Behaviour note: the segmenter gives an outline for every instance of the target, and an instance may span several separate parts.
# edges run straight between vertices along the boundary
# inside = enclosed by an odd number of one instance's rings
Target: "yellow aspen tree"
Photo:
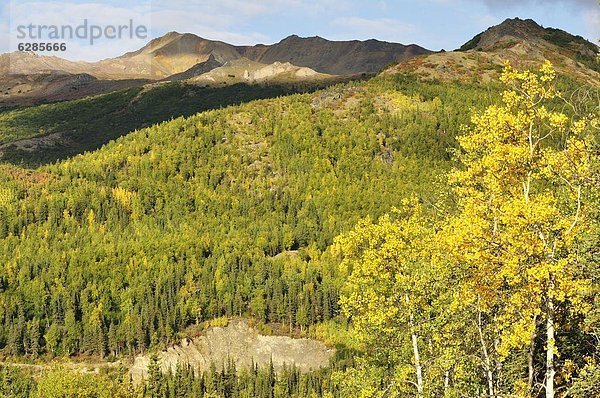
[[[418,398],[425,397],[426,387],[421,346],[425,344],[422,340],[425,329],[425,319],[431,319],[428,302],[432,296],[428,290],[431,286],[427,283],[431,273],[429,266],[430,256],[427,251],[431,244],[432,231],[422,217],[416,204],[405,203],[408,208],[414,208],[414,213],[395,221],[389,216],[384,216],[376,223],[366,220],[362,222],[351,232],[339,238],[336,242],[336,246],[343,256],[342,269],[348,276],[340,302],[343,310],[352,320],[358,335],[365,347],[376,347],[382,351],[389,350],[393,362],[408,363],[405,356],[409,356],[412,363],[407,367],[400,365],[396,370],[395,382],[412,385]],[[387,388],[391,391],[403,390],[392,385]]]
[[[554,88],[555,70],[547,61],[537,73],[529,71],[518,72],[507,64],[500,79],[509,87],[503,94],[503,103],[472,116],[472,127],[466,128],[459,140],[460,148],[458,159],[462,164],[451,172],[449,177],[458,199],[458,213],[445,229],[445,238],[456,267],[464,272],[464,285],[459,296],[464,305],[476,303],[478,310],[493,322],[498,338],[488,347],[483,343],[483,349],[493,349],[500,361],[514,351],[535,343],[536,329],[543,324],[546,336],[545,390],[547,398],[554,398],[555,361],[558,353],[555,343],[557,311],[567,305],[572,313],[586,311],[581,298],[589,286],[578,249],[578,241],[589,227],[587,212],[589,205],[587,199],[592,165],[586,136],[589,120],[570,120],[565,114],[551,110],[552,101],[560,95]],[[487,365],[489,397],[496,396],[492,360]],[[528,386],[520,384],[514,387],[518,395],[529,395]]]

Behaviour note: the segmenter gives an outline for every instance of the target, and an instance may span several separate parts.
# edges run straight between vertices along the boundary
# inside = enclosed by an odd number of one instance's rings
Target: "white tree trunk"
[[[412,312],[409,316],[410,320],[411,336],[412,341],[413,351],[415,366],[416,377],[417,381],[416,385],[417,389],[417,398],[424,398],[423,378],[422,371],[422,366],[420,361],[420,357],[418,345],[418,337],[414,329],[414,322]],[[408,306],[409,303],[409,296],[406,294],[405,299]]]
[[[554,351],[555,341],[554,318],[554,303],[552,298],[549,298],[547,305],[547,323],[546,328],[547,336],[546,359],[546,398],[555,398],[554,383],[555,370],[554,367]]]
[[[420,358],[418,346],[418,340],[417,336],[413,331],[412,336],[412,341],[414,354],[415,366],[417,382],[417,394],[418,398],[422,398],[424,396],[423,391],[423,386],[422,367],[420,362]]]
[[[488,393],[490,398],[495,398],[494,387],[494,380],[492,366],[492,361],[490,357],[488,352],[487,347],[483,333],[482,314],[480,310],[478,305],[477,312],[478,310],[478,322],[477,322],[480,341],[482,348],[484,364],[488,386]]]
[[[450,371],[448,370],[445,371],[444,386],[444,396],[447,396],[450,383]]]

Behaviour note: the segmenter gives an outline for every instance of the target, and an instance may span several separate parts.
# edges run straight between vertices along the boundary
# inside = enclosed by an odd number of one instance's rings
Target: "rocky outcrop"
[[[295,365],[300,371],[305,372],[328,366],[330,359],[336,351],[327,347],[324,343],[309,339],[295,339],[284,336],[267,336],[259,334],[257,330],[251,327],[245,319],[238,319],[229,322],[227,327],[213,327],[207,330],[205,334],[195,339],[185,339],[179,344],[157,354],[163,372],[174,371],[179,363],[183,365],[190,365],[196,373],[208,370],[213,362],[218,370],[230,360],[234,362],[237,368],[247,368],[254,364],[259,366],[268,364],[272,362],[276,371],[281,371],[285,365]],[[147,376],[147,370],[150,359],[149,354],[136,357],[130,372],[133,380],[138,382]]]
[[[303,81],[315,81],[334,78],[335,76],[319,73],[309,68],[296,66],[289,63],[284,63],[276,62],[270,65],[266,65],[243,58],[242,58],[225,63],[224,65],[192,79],[193,82],[208,84],[230,84],[242,82],[245,83],[279,83]]]

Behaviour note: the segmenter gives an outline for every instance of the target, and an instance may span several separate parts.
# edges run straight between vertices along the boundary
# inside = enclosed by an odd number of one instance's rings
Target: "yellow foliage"
[[[548,310],[548,302],[573,302],[573,311],[584,311],[580,298],[589,288],[589,282],[580,271],[577,253],[577,240],[588,227],[586,189],[591,177],[590,154],[586,147],[584,134],[590,125],[590,120],[577,120],[570,123],[566,114],[547,110],[548,101],[559,95],[552,84],[556,74],[548,61],[537,73],[528,71],[518,72],[507,63],[501,80],[510,87],[503,95],[503,106],[493,106],[472,118],[472,127],[465,129],[458,141],[463,151],[459,158],[463,166],[452,171],[449,177],[457,195],[460,212],[444,230],[444,242],[454,262],[465,273],[464,288],[474,297],[481,298],[481,309],[494,314],[501,339],[498,349],[500,355],[505,358],[512,349],[522,347],[530,342],[536,327],[535,322]]]
[[[13,190],[9,188],[0,188],[0,206],[7,207],[11,207],[14,205],[15,199],[15,194]]]
[[[120,187],[117,187],[112,189],[113,196],[122,207],[126,210],[130,212],[132,211],[132,201],[135,195],[136,194]]]

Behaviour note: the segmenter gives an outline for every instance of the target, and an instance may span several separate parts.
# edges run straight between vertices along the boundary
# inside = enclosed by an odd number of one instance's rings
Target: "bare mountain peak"
[[[531,19],[526,19],[515,18],[511,19],[507,19],[500,24],[489,29],[488,32],[493,32],[500,35],[508,35],[525,39],[534,38],[544,34],[544,28]]]
[[[425,79],[445,80],[488,81],[497,79],[499,71],[507,60],[516,68],[535,69],[546,60],[552,62],[559,73],[568,75],[580,81],[586,81],[597,87],[600,67],[597,57],[599,47],[580,36],[576,36],[559,29],[543,27],[531,19],[511,18],[478,34],[457,51],[443,52],[431,54],[424,58],[414,58],[387,69],[385,73],[409,72],[414,73]]]
[[[174,81],[180,81],[190,79],[208,72],[223,65],[223,63],[219,62],[212,52],[209,55],[207,60],[196,64],[190,68],[183,72],[174,74],[163,80]]]
[[[505,46],[517,40],[529,40],[543,37],[544,32],[544,28],[531,19],[521,19],[517,17],[516,18],[508,19],[497,25],[491,27],[475,36],[461,47],[460,50],[464,51],[476,49],[485,51],[493,49],[500,46]]]
[[[597,46],[581,37],[572,35],[562,30],[553,28],[545,28],[531,19],[522,19],[518,18],[507,19],[498,25],[490,27],[485,31],[480,33],[460,48],[461,51],[477,50],[478,51],[494,51],[509,48],[520,43],[528,47],[545,48],[559,47],[567,51],[578,53],[586,57],[591,56],[597,51]]]
[[[182,36],[183,34],[179,32],[175,31],[171,31],[162,36],[162,38],[170,38]]]
[[[508,18],[498,25],[496,25],[500,27],[503,26],[509,26],[515,28],[541,28],[541,27],[537,22],[532,19],[528,18],[529,19],[522,19],[518,17],[514,17],[516,18]]]
[[[294,34],[293,34],[289,36],[280,41],[279,44],[293,44],[311,42],[316,42],[320,41],[322,42],[326,42],[327,40],[319,36],[316,36],[304,37]]]
[[[209,41],[195,34],[191,33],[182,33],[175,31],[171,31],[162,36],[157,39],[160,40],[169,40],[190,39]]]
[[[313,36],[307,36],[305,37],[294,34],[292,34],[279,42],[279,44],[286,43],[290,43],[295,44],[304,42],[307,43],[315,42],[320,43],[335,43],[339,44],[344,43],[352,43],[359,44],[357,43],[368,44],[380,44],[378,43],[397,45],[401,45],[403,44],[389,42],[372,38],[371,39],[361,40],[353,39],[355,40],[330,40],[317,35]]]

